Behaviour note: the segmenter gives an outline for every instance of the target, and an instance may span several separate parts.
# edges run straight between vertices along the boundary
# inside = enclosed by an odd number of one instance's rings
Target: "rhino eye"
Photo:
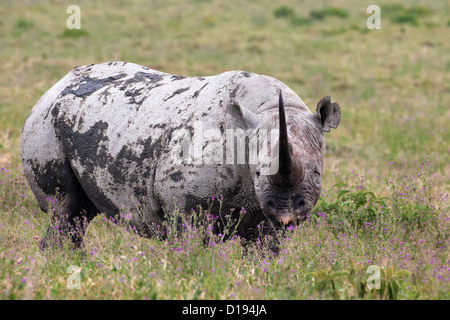
[[[314,175],[316,179],[320,179],[321,174],[320,173],[318,170],[315,170],[314,173]]]
[[[256,171],[256,176],[259,177],[260,177],[260,171],[258,168]]]

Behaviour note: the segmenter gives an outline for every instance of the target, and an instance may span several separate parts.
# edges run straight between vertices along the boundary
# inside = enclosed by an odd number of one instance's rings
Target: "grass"
[[[244,254],[239,238],[223,241],[223,235],[213,236],[210,228],[219,213],[211,211],[197,223],[176,218],[170,222],[166,231],[168,240],[139,238],[125,223],[117,225],[103,216],[96,217],[88,229],[84,250],[74,252],[67,243],[47,251],[38,250],[38,241],[49,222],[49,217],[39,211],[26,183],[15,167],[1,167],[0,190],[3,212],[0,227],[0,264],[2,268],[0,298],[5,299],[155,299],[427,299],[447,299],[450,277],[448,195],[433,188],[434,182],[429,167],[424,164],[417,168],[409,168],[405,165],[399,175],[392,172],[362,176],[354,172],[349,173],[334,187],[324,192],[319,203],[303,224],[287,229],[280,246],[280,253],[275,255],[261,242],[253,243]],[[80,289],[67,289],[70,280],[67,271],[70,265],[81,267]],[[368,266],[378,266],[380,270],[380,289],[368,290]],[[183,212],[174,212],[175,217],[184,218]],[[183,233],[176,232],[182,224]]]
[[[37,4],[17,1],[0,6],[0,39],[0,295],[0,299],[336,299],[448,299],[450,274],[448,239],[449,134],[450,74],[450,45],[447,40],[449,4],[442,2],[408,5],[390,1],[380,1],[382,30],[368,30],[366,8],[359,1],[318,3],[313,1],[275,3],[264,0],[256,2],[226,1],[155,1],[150,4],[144,0],[114,5],[105,1],[80,1],[82,30],[66,30],[66,5],[52,1],[41,1]],[[49,223],[49,217],[40,211],[22,175],[18,150],[21,129],[27,115],[40,96],[75,66],[113,60],[126,60],[171,73],[189,76],[208,75],[238,69],[274,76],[289,85],[314,112],[316,102],[328,94],[342,106],[342,120],[339,128],[326,136],[327,148],[322,185],[323,195],[306,222],[287,231],[278,256],[274,256],[264,244],[254,243],[244,257],[239,239],[224,241],[214,236],[205,247],[202,241],[209,228],[197,229],[186,221],[186,231],[181,235],[173,234],[168,241],[139,238],[124,225],[116,225],[100,215],[89,225],[84,251],[73,251],[68,244],[48,251],[39,251],[37,243]],[[381,269],[381,289],[369,291],[367,268],[373,264]],[[67,288],[69,265],[81,266],[80,290]]]
[[[74,39],[85,36],[88,36],[89,34],[86,30],[82,29],[64,29],[59,35],[59,37],[64,38],[74,38]]]

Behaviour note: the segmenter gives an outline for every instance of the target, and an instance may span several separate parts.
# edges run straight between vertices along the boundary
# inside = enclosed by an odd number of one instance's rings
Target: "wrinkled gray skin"
[[[41,209],[45,212],[55,209],[49,229],[41,244],[45,246],[59,233],[55,230],[69,231],[75,229],[77,220],[82,218],[86,223],[71,237],[75,245],[80,245],[86,226],[99,212],[118,219],[120,212],[131,213],[131,224],[144,236],[151,236],[153,225],[161,225],[178,200],[185,212],[189,213],[199,205],[206,207],[210,196],[224,195],[222,214],[237,215],[243,206],[247,211],[237,229],[238,234],[249,239],[255,237],[258,223],[265,222],[269,230],[297,221],[313,208],[319,197],[325,145],[323,134],[339,124],[340,108],[327,97],[319,102],[316,113],[312,114],[302,100],[283,83],[271,77],[240,71],[232,71],[209,77],[184,77],[167,74],[128,62],[111,62],[102,64],[77,67],[46,92],[33,108],[24,125],[21,140],[21,156],[24,173]],[[222,134],[228,129],[280,128],[280,110],[285,112],[289,153],[285,154],[292,166],[272,176],[262,175],[260,165],[238,164],[175,164],[171,150],[175,150],[179,141],[177,134],[181,128],[194,133],[194,121],[202,121],[203,128],[218,128]],[[47,200],[56,194],[58,199],[57,206]],[[136,210],[135,201],[139,201],[144,209]],[[203,152],[209,147],[207,140],[203,145]],[[221,226],[216,225],[217,233]]]

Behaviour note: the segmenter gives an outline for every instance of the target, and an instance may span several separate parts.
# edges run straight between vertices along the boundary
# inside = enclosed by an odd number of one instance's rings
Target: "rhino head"
[[[329,132],[331,128],[337,128],[340,121],[340,106],[336,103],[332,103],[329,96],[323,98],[319,102],[315,113],[291,107],[285,107],[282,94],[280,89],[278,103],[278,108],[272,108],[261,113],[257,114],[241,106],[235,100],[229,110],[231,115],[245,127],[272,129],[278,129],[278,141],[273,145],[271,155],[263,155],[261,161],[254,165],[249,165],[257,199],[266,218],[276,226],[286,226],[305,218],[317,202],[321,191],[321,179],[325,149],[325,144],[323,132]],[[267,164],[273,165],[275,159],[275,170],[267,174]]]

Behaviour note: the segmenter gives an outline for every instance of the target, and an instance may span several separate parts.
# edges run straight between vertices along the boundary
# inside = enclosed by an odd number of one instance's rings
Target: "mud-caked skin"
[[[298,96],[282,82],[271,77],[240,71],[232,71],[209,77],[185,77],[168,74],[127,62],[111,62],[101,64],[77,67],[46,92],[33,108],[25,123],[21,138],[21,156],[24,173],[41,209],[46,212],[53,211],[51,224],[42,242],[44,246],[58,234],[72,231],[72,241],[77,245],[81,244],[83,234],[90,220],[100,213],[118,219],[120,212],[131,213],[131,224],[144,236],[152,236],[154,225],[161,225],[177,203],[181,203],[182,209],[187,215],[199,205],[206,207],[211,196],[223,195],[222,215],[237,214],[245,207],[246,213],[238,227],[238,234],[248,239],[254,237],[258,224],[265,222],[268,230],[295,222],[312,209],[319,196],[325,146],[323,133],[338,126],[340,119],[340,107],[326,96],[319,102],[316,114],[312,113]],[[200,123],[203,130],[214,129],[225,137],[229,129],[251,130],[261,128],[279,130],[279,168],[273,175],[261,174],[262,167],[258,164],[243,164],[227,163],[224,151],[223,161],[210,162],[211,158],[189,158],[180,151],[181,132],[188,132],[192,138],[198,133]],[[212,150],[211,145],[214,141],[205,139],[200,146],[204,156]],[[226,148],[225,138],[219,141]],[[58,201],[50,202],[56,197]]]

